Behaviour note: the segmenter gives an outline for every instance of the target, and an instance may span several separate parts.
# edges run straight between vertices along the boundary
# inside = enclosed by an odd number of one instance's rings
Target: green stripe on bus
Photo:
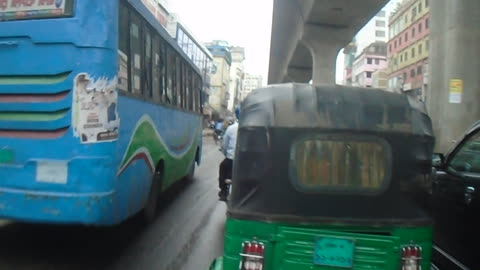
[[[68,112],[68,108],[67,110],[63,110],[54,112],[30,112],[26,113],[22,112],[0,112],[0,121],[52,121],[57,120],[63,118]]]
[[[29,85],[38,84],[42,85],[53,84],[59,83],[64,81],[67,79],[71,72],[60,73],[62,74],[50,75],[42,75],[20,76],[0,76],[0,85]]]

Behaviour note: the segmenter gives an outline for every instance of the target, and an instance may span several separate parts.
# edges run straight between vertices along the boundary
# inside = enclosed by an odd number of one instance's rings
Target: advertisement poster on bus
[[[45,17],[49,17],[60,16],[65,14],[67,9],[67,0],[0,0],[0,20],[4,19],[17,18],[28,18]]]
[[[117,84],[117,78],[109,79],[103,77],[96,79],[85,73],[79,73],[75,79],[73,110],[73,124],[75,136],[79,137],[82,143],[95,143],[112,141],[118,139],[118,132],[120,121],[117,110],[118,95],[116,90]]]

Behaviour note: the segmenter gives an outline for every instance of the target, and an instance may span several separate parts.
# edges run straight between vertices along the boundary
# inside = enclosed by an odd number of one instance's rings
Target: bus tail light
[[[264,256],[265,246],[263,243],[255,241],[247,241],[242,244],[242,253],[240,253],[241,258],[239,270],[262,270],[264,265]]]
[[[421,267],[422,261],[422,249],[420,246],[416,245],[411,245],[409,246],[403,247],[402,252],[402,270],[420,270],[423,268]]]

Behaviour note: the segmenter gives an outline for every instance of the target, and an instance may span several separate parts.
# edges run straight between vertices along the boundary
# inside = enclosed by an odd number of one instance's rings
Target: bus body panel
[[[64,18],[0,22],[0,128],[0,218],[19,220],[25,222],[105,225],[116,224],[135,214],[143,208],[147,199],[154,171],[160,161],[165,162],[161,186],[164,191],[177,180],[188,174],[193,161],[200,162],[201,144],[201,115],[147,102],[143,97],[133,97],[116,94],[112,101],[115,117],[113,130],[117,130],[118,135],[101,141],[98,133],[87,134],[79,126],[81,113],[79,108],[77,86],[80,78],[88,78],[97,86],[105,88],[116,84],[118,69],[118,0],[84,0],[75,2],[74,17]],[[12,157],[7,160],[2,160],[6,156]]]
[[[187,175],[192,165],[196,160],[197,151],[201,151],[201,116],[191,113],[147,103],[120,95],[119,102],[119,112],[121,119],[121,124],[117,155],[118,175],[116,186],[120,200],[119,204],[121,209],[127,209],[128,216],[135,213],[143,206],[147,197],[153,174],[162,161],[164,170],[160,172],[162,176],[160,185],[163,192],[176,181]],[[137,198],[127,194],[143,194]],[[131,110],[140,106],[143,110]]]

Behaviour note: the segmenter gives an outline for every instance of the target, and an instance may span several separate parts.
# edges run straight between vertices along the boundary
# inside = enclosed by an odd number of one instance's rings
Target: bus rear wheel
[[[194,161],[191,166],[189,170],[189,172],[186,177],[185,177],[187,181],[192,181],[194,180],[195,170],[196,168],[195,161]]]
[[[161,173],[160,171],[156,171],[152,180],[152,181],[147,201],[145,206],[143,210],[142,211],[142,218],[145,224],[149,224],[153,222],[155,220],[157,212],[160,191]]]

